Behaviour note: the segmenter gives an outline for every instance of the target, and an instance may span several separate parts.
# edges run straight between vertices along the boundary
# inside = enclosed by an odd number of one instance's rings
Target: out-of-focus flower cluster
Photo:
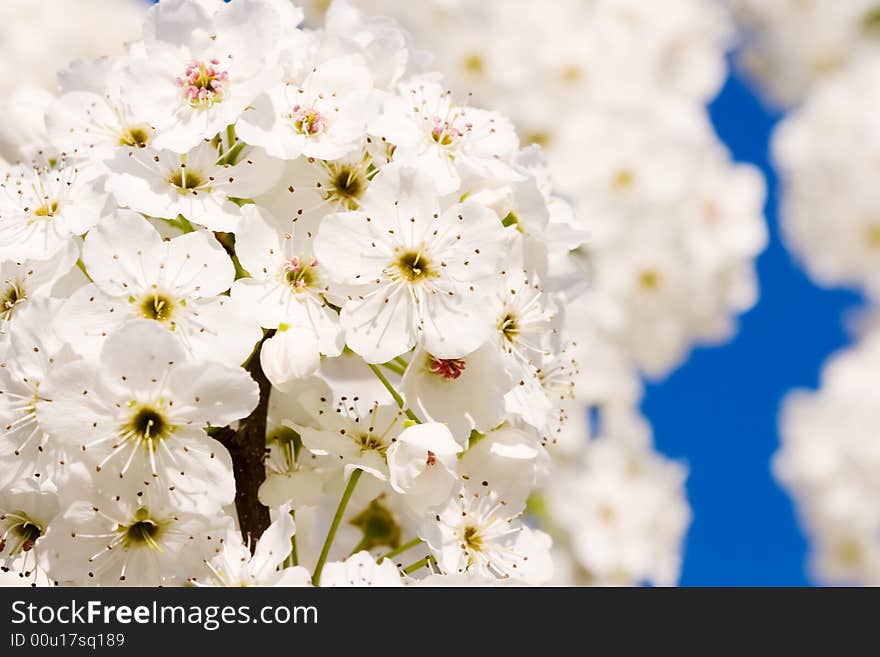
[[[880,495],[880,443],[877,432],[880,425],[880,396],[874,383],[880,362],[880,333],[874,331],[856,345],[833,357],[823,371],[820,389],[816,392],[797,391],[788,397],[780,420],[784,443],[774,463],[777,476],[795,494],[805,527],[812,539],[812,564],[814,571],[824,582],[880,585],[880,506],[876,503]]]
[[[144,14],[150,4],[148,0],[15,0],[4,0],[0,5],[0,24],[5,27],[0,33],[0,61],[3,67],[0,77],[0,98],[5,98],[21,87],[33,87],[51,91],[55,89],[57,72],[67,67],[72,60],[81,57],[95,57],[120,53],[124,43],[138,39]]]
[[[782,184],[781,225],[787,245],[816,283],[828,287],[848,287],[864,294],[873,308],[880,294],[880,217],[877,212],[880,151],[880,122],[876,110],[880,80],[880,6],[870,1],[836,2],[832,0],[797,1],[768,3],[744,1],[736,3],[746,24],[743,58],[775,101],[793,106],[773,134],[773,153]],[[827,363],[818,393],[795,392],[786,400],[781,415],[782,445],[776,459],[778,477],[791,492],[812,544],[813,569],[820,580],[833,583],[879,583],[880,519],[877,515],[877,405],[869,378],[877,363],[878,326],[869,309],[859,324],[856,344]]]
[[[726,74],[725,53],[735,33],[725,7],[714,1],[558,0],[549,5],[538,0],[434,0],[412,3],[389,0],[358,0],[363,9],[397,17],[429,55],[422,57],[447,75],[451,90],[505,111],[526,139],[545,148],[555,189],[573,203],[577,225],[591,236],[579,255],[590,286],[584,295],[565,304],[565,324],[577,344],[571,349],[580,367],[574,398],[564,405],[568,422],[557,437],[554,477],[548,488],[532,496],[531,512],[556,540],[560,582],[671,583],[677,581],[684,533],[689,522],[682,466],[666,462],[653,448],[650,429],[637,411],[641,398],[640,374],[661,379],[684,360],[695,343],[717,343],[733,335],[737,315],[753,306],[758,295],[753,261],[767,241],[762,212],[765,191],[762,178],[752,167],[734,164],[713,130],[704,106],[719,90]],[[322,2],[312,2],[312,16],[319,16]]]
[[[0,318],[0,562],[10,578],[27,582],[90,585],[352,585],[546,583],[553,577],[550,536],[522,521],[528,498],[553,467],[547,448],[557,440],[578,369],[562,320],[563,307],[584,284],[576,263],[586,238],[569,205],[554,194],[547,165],[538,146],[522,147],[510,120],[452,92],[411,55],[403,34],[390,20],[367,18],[344,2],[332,5],[322,28],[298,29],[303,11],[285,0],[161,0],[146,15],[142,36],[114,58],[79,60],[61,73],[59,91],[13,102],[4,118],[6,163],[0,184]],[[584,466],[623,480],[658,476],[678,491],[682,476],[636,452],[630,460],[595,445]],[[672,564],[655,579],[673,581]],[[642,569],[645,553],[631,561]]]
[[[783,195],[781,209],[784,234],[788,245],[817,283],[829,287],[851,287],[876,300],[880,295],[880,218],[876,210],[880,192],[878,184],[878,158],[880,154],[880,125],[875,110],[880,80],[880,51],[876,56],[863,59],[817,85],[801,106],[792,111],[780,124],[774,137],[774,155],[782,177]]]
[[[880,8],[875,0],[726,0],[743,29],[743,47],[740,52],[740,61],[744,69],[755,77],[770,101],[783,106],[796,104],[805,99],[817,82],[835,75],[863,57],[876,56],[880,50]]]

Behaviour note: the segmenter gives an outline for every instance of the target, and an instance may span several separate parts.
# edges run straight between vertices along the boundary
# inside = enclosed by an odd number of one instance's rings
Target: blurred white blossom
[[[880,29],[880,9],[874,0],[771,0],[726,0],[742,27],[744,44],[740,52],[740,60],[745,69],[761,83],[769,99],[783,106],[796,104],[804,100],[818,83],[849,67],[851,62],[865,56],[875,56],[879,53],[877,36]]]
[[[542,511],[550,517],[558,534],[568,545],[572,560],[571,580],[579,584],[604,585],[676,585],[682,566],[684,536],[690,523],[691,515],[684,488],[686,468],[657,454],[648,442],[636,440],[624,433],[609,433],[592,440],[576,461],[559,465],[540,499]]]
[[[855,288],[876,299],[880,292],[880,219],[875,210],[878,196],[877,175],[877,160],[880,153],[880,123],[874,110],[880,74],[878,56],[853,62],[851,66],[817,85],[800,107],[792,111],[779,126],[774,137],[774,156],[782,177],[783,193],[781,215],[785,238],[790,249],[800,258],[809,274],[822,286]]]
[[[811,542],[811,559],[813,571],[821,581],[831,584],[858,584],[875,586],[880,584],[880,509],[876,503],[880,492],[880,442],[877,438],[877,429],[880,424],[880,401],[874,381],[880,361],[880,335],[875,329],[862,337],[858,343],[833,356],[823,369],[820,386],[817,391],[795,391],[788,396],[782,410],[780,422],[782,444],[774,460],[774,471],[795,499],[799,514]]]
[[[52,91],[56,89],[56,74],[76,58],[90,58],[121,53],[125,44],[139,38],[142,20],[149,4],[146,0],[78,0],[74,3],[64,0],[4,0],[0,6],[0,23],[8,27],[0,35],[0,62],[4,68],[0,79],[0,98],[8,97],[17,87],[36,87]]]

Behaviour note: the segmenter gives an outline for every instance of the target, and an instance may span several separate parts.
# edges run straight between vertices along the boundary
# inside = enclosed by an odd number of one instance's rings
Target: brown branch
[[[238,431],[227,427],[218,432],[215,436],[229,451],[232,459],[236,490],[235,502],[242,537],[246,541],[250,538],[252,551],[257,541],[270,523],[269,509],[259,502],[258,491],[266,476],[264,460],[265,459],[267,414],[271,385],[261,368],[260,357],[263,342],[274,334],[274,331],[267,334],[255,350],[245,368],[259,385],[260,395],[258,405],[248,417],[240,422]]]

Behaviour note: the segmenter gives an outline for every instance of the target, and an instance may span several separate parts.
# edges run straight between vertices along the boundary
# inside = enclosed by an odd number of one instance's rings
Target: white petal
[[[130,390],[141,393],[153,391],[160,387],[171,363],[180,363],[186,360],[186,355],[176,338],[154,321],[146,320],[133,320],[108,337],[104,344],[101,354],[101,364],[109,379]]]
[[[355,299],[346,303],[340,315],[340,320],[345,332],[347,345],[369,363],[383,363],[410,350],[416,343],[418,322],[415,309],[411,300],[408,289],[402,286],[395,285],[378,289],[364,299]]]
[[[291,538],[295,533],[296,529],[292,518],[289,512],[282,510],[278,518],[263,533],[258,542],[251,560],[251,573],[259,582],[266,578],[278,568],[291,551]]]
[[[383,232],[385,226],[363,212],[348,212],[329,215],[323,219],[314,243],[315,254],[321,266],[325,268],[330,279],[337,282],[352,285],[364,285],[384,277],[383,271],[392,259],[392,250],[386,241],[386,236]]]
[[[234,421],[248,416],[256,406],[259,400],[259,387],[247,372],[239,368],[233,368],[213,362],[194,361],[182,363],[171,370],[167,377],[166,388],[170,397],[174,400],[174,412],[195,422],[207,423],[215,426],[224,426]]]
[[[229,289],[235,277],[235,270],[230,258],[224,249],[209,231],[197,231],[174,238],[168,243],[167,260],[160,281],[183,296],[200,297],[207,297],[219,294]]]
[[[114,215],[101,221],[85,238],[82,257],[90,276],[103,291],[114,296],[125,296],[144,289],[159,279],[159,271],[164,250],[161,236],[146,219],[132,211],[119,210]]]
[[[277,221],[268,211],[257,205],[247,205],[241,208],[241,220],[236,231],[236,254],[242,266],[253,276],[259,278],[265,278],[281,263],[283,253]]]
[[[222,295],[211,299],[192,301],[187,305],[186,311],[192,324],[180,322],[175,331],[190,353],[197,359],[210,360],[233,367],[239,366],[246,361],[263,335],[259,325],[235,299]]]
[[[473,352],[488,340],[494,328],[495,306],[491,297],[486,297],[483,289],[461,283],[454,287],[450,285],[451,296],[445,291],[437,291],[423,296],[421,315],[424,321],[422,328],[423,343],[426,350],[433,355],[442,358],[459,358]]]
[[[317,506],[320,501],[322,491],[323,477],[316,472],[309,470],[301,470],[295,472],[269,475],[260,487],[258,496],[261,503],[270,508],[276,508],[288,504],[295,508],[300,508],[304,506]]]
[[[184,46],[192,50],[203,48],[210,40],[211,17],[201,3],[191,0],[165,0],[148,11],[144,26],[144,41],[150,47],[158,49],[179,46]]]
[[[106,295],[95,284],[88,284],[78,289],[65,301],[59,314],[58,330],[82,357],[93,358],[98,357],[106,337],[120,328],[130,318],[128,302]]]
[[[40,391],[45,401],[41,401],[37,406],[37,416],[40,424],[44,429],[72,445],[84,444],[90,440],[113,431],[118,427],[113,425],[113,416],[111,408],[103,402],[105,388],[102,383],[100,370],[95,362],[77,361],[53,371],[41,384]]]
[[[237,198],[250,199],[265,193],[272,189],[282,176],[284,169],[284,162],[269,156],[261,148],[250,148],[244,150],[238,158],[236,165],[223,167],[219,173],[224,177],[223,190],[229,196]],[[228,182],[229,177],[233,177],[233,182]]]

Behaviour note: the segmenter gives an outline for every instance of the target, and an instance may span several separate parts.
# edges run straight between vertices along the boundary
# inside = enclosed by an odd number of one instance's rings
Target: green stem
[[[402,356],[398,356],[394,358],[394,361],[398,363],[403,369],[407,368],[409,364]]]
[[[403,376],[405,370],[401,367],[392,361],[392,362],[383,363],[381,366],[391,371],[400,376]]]
[[[401,410],[403,410],[409,419],[417,424],[421,422],[410,409],[406,408],[402,398],[387,378],[375,364],[367,364],[387,390]]]
[[[430,564],[437,564],[433,556],[430,555],[402,569],[405,574],[410,574],[419,570],[424,567],[426,567]]]
[[[299,566],[296,537],[296,532],[291,537],[291,552],[285,560],[284,565],[285,568],[290,567]],[[291,509],[290,515],[295,525],[295,511]]]
[[[85,264],[79,257],[76,262],[77,267],[78,267],[88,280],[90,282],[94,282],[92,278],[88,273]]]
[[[362,470],[358,469],[352,472],[334,516],[332,523],[322,549],[312,577],[312,582],[315,587],[319,585],[322,571],[346,508],[356,485],[363,472]]]
[[[422,539],[416,538],[392,550],[381,557],[380,556],[379,562],[385,559],[388,559],[404,552],[422,543]]]

